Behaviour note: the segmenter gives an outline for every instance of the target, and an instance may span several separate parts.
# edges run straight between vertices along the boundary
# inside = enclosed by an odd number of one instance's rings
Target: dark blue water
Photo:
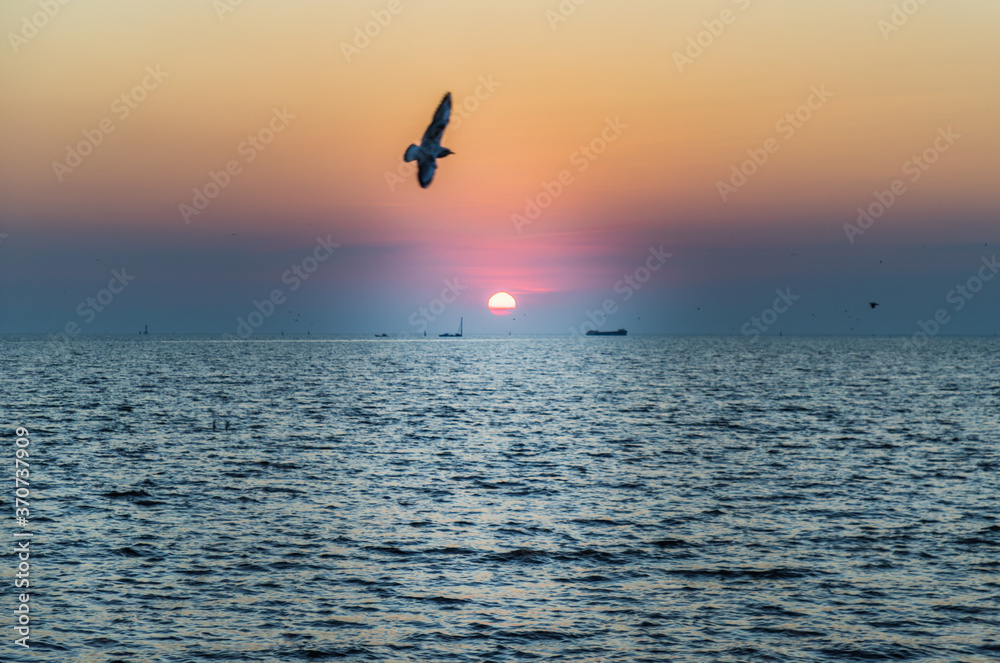
[[[32,649],[13,646],[14,559],[13,480],[2,482],[4,553],[0,558],[0,661],[172,663],[199,661],[967,661],[1000,661],[1000,344],[994,339],[938,339],[916,352],[894,339],[591,338],[472,339],[404,341],[391,339],[229,342],[141,337],[82,339],[69,346],[40,339],[0,339],[4,434],[0,465],[12,477],[14,426],[26,426],[31,434]]]

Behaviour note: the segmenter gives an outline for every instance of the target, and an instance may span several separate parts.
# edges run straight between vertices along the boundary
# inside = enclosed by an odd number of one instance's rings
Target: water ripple
[[[731,338],[465,339],[448,342],[346,340],[228,343],[199,339],[84,338],[70,346],[37,338],[0,339],[1,408],[32,432],[33,550],[33,648],[27,653],[4,647],[2,661],[189,663],[193,661],[750,661],[991,661],[998,660],[1000,511],[1000,347],[994,339],[935,339],[916,354],[894,339],[763,339],[754,344]],[[0,596],[3,614],[12,615],[12,590]],[[5,563],[0,574],[10,588],[14,567]]]

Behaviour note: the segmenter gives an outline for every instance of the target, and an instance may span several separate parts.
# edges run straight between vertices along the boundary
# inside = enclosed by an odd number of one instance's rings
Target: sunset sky
[[[464,316],[466,334],[568,333],[610,310],[600,328],[628,327],[630,333],[740,333],[789,292],[763,333],[912,334],[943,309],[942,334],[992,334],[1000,328],[1000,283],[990,262],[1000,251],[1000,84],[1000,5],[994,0],[838,0],[697,0],[649,1],[470,0],[6,0],[0,5],[2,94],[0,119],[0,333],[102,333],[231,333],[254,311],[264,309],[254,333],[429,333],[454,331]],[[400,159],[407,145],[418,140],[447,90],[456,104],[442,143],[457,153],[441,161],[433,184],[423,191]],[[492,316],[485,303],[497,291],[509,291],[519,302],[514,316]]]

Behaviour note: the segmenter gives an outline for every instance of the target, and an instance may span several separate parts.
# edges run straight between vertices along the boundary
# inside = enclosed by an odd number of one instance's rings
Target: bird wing
[[[425,158],[418,161],[418,179],[419,183],[422,188],[427,188],[432,181],[436,168],[436,160],[432,158]]]
[[[435,112],[434,116],[423,137],[422,142],[425,143],[430,142],[439,144],[444,130],[449,122],[450,118],[452,102],[450,91],[443,98]]]

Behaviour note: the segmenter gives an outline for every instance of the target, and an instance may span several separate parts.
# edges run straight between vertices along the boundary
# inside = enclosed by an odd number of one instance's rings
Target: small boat
[[[387,338],[389,334],[385,333],[381,333],[383,334],[375,334],[375,337],[378,338]]]
[[[464,318],[460,318],[460,324],[458,332],[454,334],[449,333],[445,333],[439,334],[439,337],[460,338],[463,336],[463,326]]]
[[[586,332],[586,336],[626,336],[628,331],[624,329],[620,329],[615,331],[604,331],[590,330]]]

